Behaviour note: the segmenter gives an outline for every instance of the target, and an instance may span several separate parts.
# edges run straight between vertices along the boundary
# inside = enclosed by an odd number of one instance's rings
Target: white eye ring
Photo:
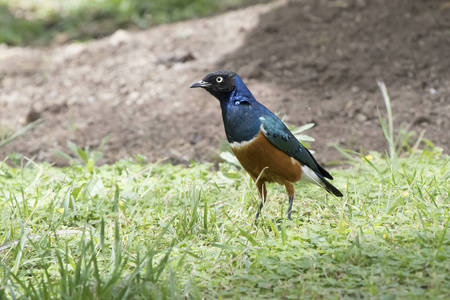
[[[221,83],[223,81],[223,77],[220,76],[216,78],[216,82],[219,83]]]

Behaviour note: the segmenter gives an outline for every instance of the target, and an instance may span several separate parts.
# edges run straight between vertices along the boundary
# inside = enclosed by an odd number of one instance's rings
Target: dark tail
[[[333,180],[333,177],[322,167],[318,164],[317,165],[318,169],[321,175],[326,178]]]
[[[343,197],[343,194],[335,187],[322,176],[318,174],[318,175],[322,180],[322,186],[325,190],[331,194],[332,194],[338,197]]]

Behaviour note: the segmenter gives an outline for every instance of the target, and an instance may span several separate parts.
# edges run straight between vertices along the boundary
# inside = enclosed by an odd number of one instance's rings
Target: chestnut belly
[[[275,182],[283,184],[287,181],[292,183],[300,180],[302,173],[301,165],[298,161],[276,147],[266,138],[262,132],[259,132],[258,135],[249,141],[238,143],[231,143],[230,146],[235,155],[244,168],[252,177],[255,181],[260,175],[260,180],[271,182]]]

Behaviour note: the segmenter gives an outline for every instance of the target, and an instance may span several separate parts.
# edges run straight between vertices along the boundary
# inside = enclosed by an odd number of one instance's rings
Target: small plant
[[[24,134],[29,130],[36,127],[42,123],[44,121],[41,119],[39,119],[26,125],[15,132],[11,134],[7,132],[2,131],[2,128],[0,128],[0,148],[1,148],[12,142],[14,140]]]
[[[102,140],[100,146],[95,150],[90,150],[90,146],[86,146],[83,150],[83,148],[79,147],[72,142],[67,140],[67,145],[72,153],[73,157],[57,149],[51,149],[54,153],[62,157],[67,159],[72,164],[77,163],[77,159],[86,165],[88,169],[89,173],[92,173],[96,163],[100,160],[103,156],[102,150],[109,138],[109,135]]]
[[[378,113],[380,121],[385,137],[388,142],[389,148],[389,157],[394,168],[394,169],[398,169],[398,160],[395,143],[394,135],[393,118],[391,106],[390,102],[390,98],[387,92],[387,89],[383,81],[376,81],[381,91],[386,107],[388,119],[388,126],[386,126],[385,122],[381,116],[378,109]]]

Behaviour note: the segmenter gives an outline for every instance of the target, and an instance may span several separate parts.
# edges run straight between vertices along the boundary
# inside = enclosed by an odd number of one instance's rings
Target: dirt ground
[[[68,162],[50,151],[57,148],[68,153],[67,139],[82,147],[96,148],[104,137],[110,135],[101,163],[113,162],[121,158],[143,153],[152,162],[166,157],[179,164],[189,160],[216,161],[219,146],[225,138],[218,102],[204,91],[188,89],[189,85],[211,71],[224,68],[238,72],[261,103],[285,116],[288,124],[316,123],[316,127],[306,132],[317,139],[312,144],[319,162],[324,162],[343,158],[330,144],[337,143],[345,148],[359,151],[374,150],[382,151],[387,147],[377,115],[377,105],[384,112],[384,103],[376,83],[378,78],[386,83],[391,99],[396,129],[402,124],[407,130],[419,132],[426,130],[425,137],[448,152],[450,142],[450,2],[433,0],[299,0],[276,2],[254,6],[207,18],[166,25],[139,32],[119,31],[110,37],[83,44],[72,44],[43,49],[0,46],[0,125],[3,132],[16,130],[34,118],[42,118],[44,123],[0,150],[0,161],[8,153],[15,151],[42,161],[49,161],[61,165]]]

